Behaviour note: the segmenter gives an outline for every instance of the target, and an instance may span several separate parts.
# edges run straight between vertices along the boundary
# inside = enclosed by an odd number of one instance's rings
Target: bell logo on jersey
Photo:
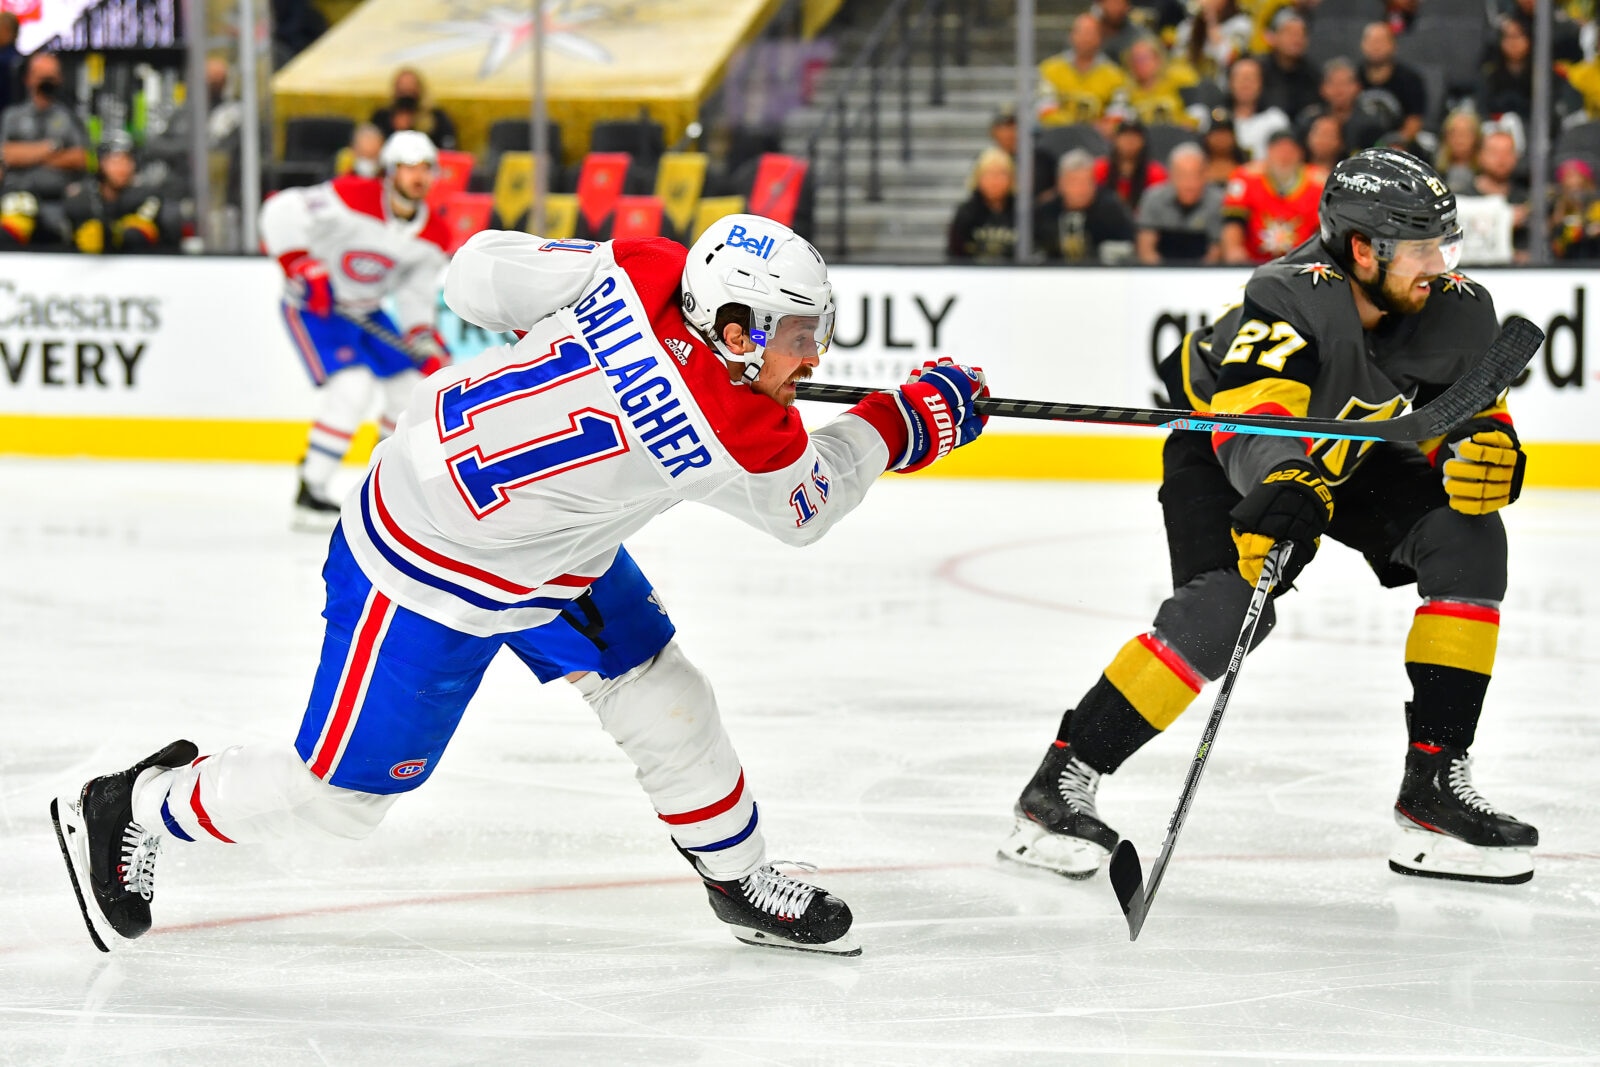
[[[775,246],[774,237],[749,235],[743,225],[733,225],[724,244],[731,248],[740,248],[764,259],[770,256]]]
[[[376,284],[384,280],[395,267],[395,261],[387,256],[377,252],[362,250],[353,250],[344,254],[341,263],[344,273],[355,281],[364,284]]]
[[[427,759],[413,759],[400,762],[393,766],[389,772],[390,777],[402,781],[411,779],[422,773],[427,763]]]

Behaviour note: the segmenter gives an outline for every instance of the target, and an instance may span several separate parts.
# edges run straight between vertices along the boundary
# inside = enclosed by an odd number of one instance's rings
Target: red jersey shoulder
[[[383,193],[383,179],[349,174],[333,179],[329,184],[342,203],[351,210],[380,220],[384,218],[382,201]]]
[[[612,242],[612,254],[616,263],[627,275],[653,323],[669,308],[677,308],[680,300],[679,291],[688,251],[685,247],[667,238],[622,238]]]
[[[421,231],[417,235],[418,239],[437,246],[440,251],[448,257],[452,238],[450,227],[441,213],[436,212],[431,208],[427,208],[428,216]]]

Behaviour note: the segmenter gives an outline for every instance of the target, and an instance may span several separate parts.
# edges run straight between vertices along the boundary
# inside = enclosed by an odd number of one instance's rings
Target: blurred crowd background
[[[1433,163],[1461,198],[1471,263],[1519,263],[1600,258],[1600,65],[1593,0],[1433,0],[1175,0],[1036,3],[1023,24],[1015,7],[990,0],[753,0],[740,6],[547,0],[540,9],[549,70],[545,159],[532,153],[530,12],[490,0],[242,0],[69,0],[76,18],[43,37],[53,0],[0,0],[0,247],[56,252],[252,252],[254,211],[273,191],[346,173],[375,174],[384,137],[400,128],[427,131],[442,152],[430,208],[444,215],[458,241],[485,227],[528,228],[539,196],[545,236],[603,238],[657,233],[688,243],[713,219],[740,210],[773,216],[807,234],[834,260],[1012,262],[1085,263],[1260,263],[1311,234],[1326,169],[1345,155],[1373,145],[1395,145]],[[1018,35],[1035,44],[1035,61],[1018,70]],[[1017,198],[1027,198],[1027,240],[1019,242]]]

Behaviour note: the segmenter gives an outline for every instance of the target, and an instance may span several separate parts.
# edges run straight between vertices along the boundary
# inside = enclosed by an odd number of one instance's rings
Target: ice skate
[[[1405,774],[1393,814],[1402,834],[1389,859],[1390,869],[1400,874],[1454,880],[1511,884],[1529,881],[1533,873],[1531,849],[1538,845],[1538,829],[1494,808],[1472,787],[1469,758],[1465,750],[1417,742],[1408,747]]]
[[[861,949],[850,933],[852,915],[847,904],[823,889],[777,871],[774,864],[765,864],[744,877],[730,880],[716,880],[701,873],[712,909],[719,919],[730,926],[735,937],[744,944],[850,956],[860,955]],[[787,864],[810,872],[816,869],[808,864]],[[698,872],[700,865],[690,857]]]
[[[182,739],[124,771],[92,779],[78,792],[53,799],[50,808],[60,847],[92,942],[105,953],[118,938],[133,939],[145,933],[151,925],[150,903],[153,898],[155,863],[162,835],[150,832],[132,820],[132,794],[140,775],[186,765],[199,755],[195,744]]]
[[[294,504],[291,526],[294,531],[316,533],[330,533],[339,521],[341,510],[340,505],[319,495],[302,479],[299,484],[298,493]]]
[[[1073,755],[1067,743],[1056,741],[1016,803],[1014,829],[1000,847],[999,856],[1024,864],[1049,870],[1074,879],[1088,879],[1098,871],[1119,840],[1119,835],[1099,818],[1095,805],[1095,795],[1101,775]]]

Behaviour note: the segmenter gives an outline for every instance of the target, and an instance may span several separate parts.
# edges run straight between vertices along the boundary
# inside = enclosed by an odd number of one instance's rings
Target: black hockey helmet
[[[1371,241],[1378,259],[1385,264],[1392,262],[1403,241],[1439,241],[1447,269],[1453,269],[1459,257],[1461,233],[1455,196],[1433,168],[1414,156],[1392,148],[1370,148],[1336,163],[1325,185],[1319,208],[1321,240],[1334,259],[1349,270],[1352,266],[1350,240],[1357,233]]]

